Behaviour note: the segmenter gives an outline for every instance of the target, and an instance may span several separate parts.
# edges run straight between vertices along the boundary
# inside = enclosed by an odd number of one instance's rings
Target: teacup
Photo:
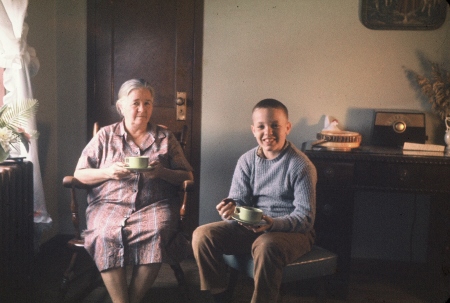
[[[261,221],[263,213],[261,209],[256,208],[247,206],[237,206],[234,213],[238,216],[240,220],[250,222],[257,222]]]
[[[132,156],[130,157],[125,157],[125,162],[129,168],[147,168],[148,166],[149,161],[149,157],[143,156]]]

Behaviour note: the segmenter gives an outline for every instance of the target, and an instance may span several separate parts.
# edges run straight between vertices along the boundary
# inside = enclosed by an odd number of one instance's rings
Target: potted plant
[[[38,136],[38,132],[34,130],[27,132],[25,131],[24,127],[28,122],[36,113],[38,106],[38,101],[35,99],[24,99],[17,102],[14,102],[3,105],[0,109],[0,162],[2,162],[9,157],[12,148],[17,149],[16,143],[21,142],[24,146],[27,152],[29,151],[30,138]]]

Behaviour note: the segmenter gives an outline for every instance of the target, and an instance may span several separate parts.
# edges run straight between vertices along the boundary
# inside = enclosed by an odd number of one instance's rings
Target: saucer
[[[127,167],[125,168],[133,172],[144,172],[152,170],[155,167],[151,166],[146,167],[148,168],[139,168]]]
[[[256,225],[262,223],[262,221],[261,220],[257,221],[247,221],[240,219],[238,215],[234,214],[230,217],[235,220],[241,223],[251,225]]]

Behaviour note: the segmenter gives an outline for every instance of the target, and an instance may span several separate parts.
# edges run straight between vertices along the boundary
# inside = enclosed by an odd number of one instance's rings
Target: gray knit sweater
[[[316,209],[316,191],[317,173],[314,166],[304,153],[299,150],[291,143],[287,141],[287,145],[276,159],[267,160],[257,155],[258,147],[253,148],[241,156],[237,163],[230,188],[229,197],[235,200],[238,206],[247,205],[257,207],[263,210],[265,214],[275,219],[271,231],[296,232],[306,233],[313,228]]]

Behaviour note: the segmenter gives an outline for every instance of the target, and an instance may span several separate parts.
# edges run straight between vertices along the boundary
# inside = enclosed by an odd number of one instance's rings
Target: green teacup
[[[235,208],[235,212],[234,212],[238,217],[240,220],[250,222],[257,222],[261,221],[263,213],[261,209],[256,208],[247,206],[239,206]]]
[[[148,166],[149,161],[149,157],[143,156],[134,156],[130,157],[125,157],[125,162],[129,168],[139,168],[139,169],[143,168],[147,168]]]

